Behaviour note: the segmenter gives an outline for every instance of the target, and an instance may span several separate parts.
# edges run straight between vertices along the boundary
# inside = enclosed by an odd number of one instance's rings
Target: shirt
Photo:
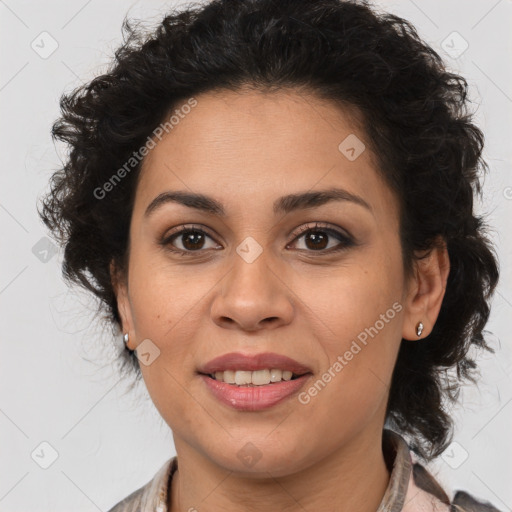
[[[434,478],[422,465],[415,461],[415,456],[402,436],[391,430],[383,429],[383,452],[387,466],[390,471],[390,480],[382,500],[376,512],[501,512],[488,502],[480,501],[467,492],[460,490],[455,493],[453,500],[450,500],[444,490]],[[115,505],[107,512],[168,512],[167,505],[167,499],[172,483],[172,477],[177,469],[178,462],[176,455],[164,463],[151,480]]]

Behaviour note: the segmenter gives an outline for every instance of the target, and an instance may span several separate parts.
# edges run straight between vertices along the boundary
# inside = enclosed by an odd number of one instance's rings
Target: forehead
[[[177,121],[148,154],[143,163],[136,198],[136,209],[145,206],[157,195],[168,190],[186,190],[216,197],[225,205],[229,215],[230,206],[239,210],[270,208],[274,198],[291,193],[330,187],[342,187],[356,195],[364,195],[369,203],[389,209],[394,203],[393,195],[377,171],[375,160],[355,114],[327,100],[290,90],[267,93],[253,90],[238,91],[216,91],[195,96],[196,105],[175,118]]]
[[[198,161],[201,168],[207,155],[211,160],[211,165],[221,162],[224,166],[229,159],[245,158],[246,168],[252,161],[261,169],[262,164],[279,161],[300,162],[306,157],[306,164],[317,161],[334,160],[340,157],[338,146],[344,137],[352,133],[364,138],[353,114],[343,111],[333,103],[290,90],[271,92],[264,92],[245,89],[241,91],[215,91],[199,95],[195,98],[197,105],[179,119],[175,116],[177,122],[146,160],[146,166],[156,159],[161,161],[165,150],[171,151],[175,162],[186,159],[193,168]]]

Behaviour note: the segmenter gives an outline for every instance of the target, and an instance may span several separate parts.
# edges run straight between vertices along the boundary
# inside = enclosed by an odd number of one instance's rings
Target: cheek
[[[205,293],[215,284],[209,272],[198,272],[191,266],[171,264],[161,255],[154,257],[150,255],[134,254],[130,263],[130,284],[131,307],[135,329],[139,337],[153,337],[157,340],[163,341],[173,337],[173,333],[181,323],[187,323],[187,318],[194,315],[202,300],[205,300]]]
[[[329,381],[326,392],[330,399],[362,413],[370,412],[380,404],[388,389],[401,340],[403,306],[401,302],[403,281],[400,250],[368,252],[355,263],[333,270],[329,278],[322,281],[323,285],[314,292],[309,303],[319,320],[318,325],[323,327],[325,335],[322,339],[323,348],[328,357],[328,363],[323,369],[322,381]]]
[[[355,339],[362,333],[361,338],[364,338],[364,333],[377,323],[380,338],[393,339],[401,332],[398,310],[402,309],[400,302],[403,290],[401,259],[399,251],[395,255],[375,250],[361,252],[346,260],[342,265],[315,272],[311,270],[307,276],[298,278],[294,286],[301,291],[298,294],[312,313],[311,317],[316,320],[325,333],[324,339],[331,357],[345,351],[351,340]]]
[[[147,339],[154,343],[160,352],[151,364],[146,366],[141,360],[140,368],[147,387],[157,407],[159,400],[170,389],[176,389],[184,380],[184,368],[192,375],[194,365],[194,356],[196,351],[193,346],[194,332],[199,327],[201,306],[206,290],[210,289],[213,284],[202,282],[192,275],[192,265],[189,272],[178,271],[177,266],[172,266],[165,262],[154,263],[133,253],[130,263],[130,274],[129,281],[132,317],[137,344]],[[180,394],[174,394],[175,399]],[[168,395],[165,401],[169,400]]]
[[[369,424],[376,415],[384,415],[394,366],[401,340],[401,304],[390,296],[378,293],[364,294],[360,287],[356,295],[340,298],[329,322],[336,337],[323,338],[323,350],[327,355],[328,362],[323,365],[315,381],[306,389],[301,402],[307,411],[308,422],[312,422],[311,429],[328,429],[325,437],[339,438],[339,425],[343,422],[345,431],[355,433],[364,425]],[[327,415],[329,422],[325,421]]]

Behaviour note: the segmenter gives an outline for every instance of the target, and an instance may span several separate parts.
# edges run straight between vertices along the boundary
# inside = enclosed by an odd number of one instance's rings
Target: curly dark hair
[[[71,148],[64,166],[53,174],[39,214],[64,249],[63,274],[67,280],[82,285],[99,299],[102,310],[114,328],[121,324],[110,274],[110,262],[125,272],[128,254],[128,233],[140,162],[116,184],[105,202],[96,193],[148,138],[179,103],[200,93],[216,90],[240,91],[244,86],[271,92],[286,88],[308,93],[357,110],[379,170],[400,201],[400,231],[404,269],[409,276],[420,251],[429,251],[442,242],[447,245],[451,266],[441,311],[430,335],[421,343],[402,340],[392,380],[385,420],[410,439],[411,448],[426,461],[440,455],[452,438],[453,423],[446,405],[456,403],[463,379],[475,382],[476,364],[469,349],[482,348],[494,352],[482,335],[490,313],[490,301],[499,277],[498,263],[482,217],[473,213],[474,196],[481,193],[480,173],[489,169],[481,157],[484,139],[468,111],[468,85],[464,78],[448,71],[440,56],[421,40],[412,24],[394,14],[380,13],[366,1],[324,0],[217,0],[169,13],[154,31],[146,31],[124,19],[123,40],[108,71],[61,98],[61,116],[53,126],[52,136]],[[140,379],[137,357],[124,352],[121,357],[130,358]]]

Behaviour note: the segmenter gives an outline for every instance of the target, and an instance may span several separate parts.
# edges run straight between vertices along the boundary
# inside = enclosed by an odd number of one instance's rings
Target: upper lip
[[[234,371],[238,370],[243,371],[254,371],[266,369],[278,369],[291,371],[296,375],[302,375],[307,373],[311,373],[311,369],[295,360],[283,355],[268,352],[264,353],[248,355],[237,352],[222,355],[211,360],[198,369],[199,373],[208,374],[213,374],[218,371],[222,371],[229,370]]]

